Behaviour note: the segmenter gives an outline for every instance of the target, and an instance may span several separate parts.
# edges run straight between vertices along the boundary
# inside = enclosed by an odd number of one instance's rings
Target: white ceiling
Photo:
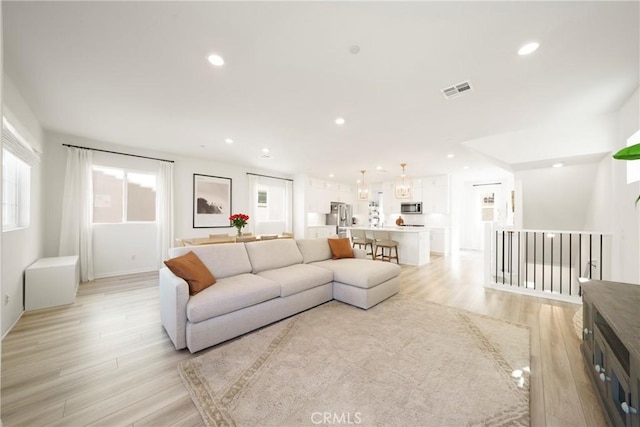
[[[591,122],[607,127],[611,116],[639,85],[640,2],[85,2],[3,2],[4,68],[46,129],[115,143],[206,158],[291,174],[305,172],[322,178],[333,172],[336,180],[355,181],[361,168],[369,171],[370,180],[375,180],[375,166],[382,166],[391,178],[400,172],[399,163],[406,162],[409,175],[427,175],[458,172],[467,164],[471,172],[552,158],[592,155],[603,150],[595,135],[583,131],[580,138],[563,137]],[[446,100],[439,90],[468,79],[475,90],[455,99]],[[517,56],[516,50],[531,39],[540,42],[540,49],[528,57]],[[213,68],[205,59],[213,51],[225,57],[225,67]],[[533,157],[526,155],[541,138],[546,138]],[[259,159],[263,147],[270,148],[272,159]],[[348,121],[341,128],[333,123],[339,115]],[[348,48],[358,44],[361,52],[353,56]],[[225,145],[224,138],[234,138],[235,144]]]

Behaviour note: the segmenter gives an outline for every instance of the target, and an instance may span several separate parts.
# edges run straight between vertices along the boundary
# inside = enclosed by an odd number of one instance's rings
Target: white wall
[[[0,69],[3,69],[3,46],[2,13],[2,4],[0,1]],[[0,116],[2,116],[3,110],[2,106],[4,102],[3,83],[0,79]],[[2,304],[0,304],[0,329],[4,331],[4,322],[2,322],[2,318],[3,314]],[[2,237],[0,232],[0,258],[1,260],[2,253],[1,249],[2,243]],[[2,273],[3,268],[0,262],[0,278]],[[0,426],[2,423],[1,408],[0,410]],[[2,342],[0,339],[0,354],[2,354],[1,348]],[[0,199],[2,196],[2,190],[0,187]],[[2,172],[2,167],[0,162],[0,172]],[[1,374],[0,376],[0,384],[1,382]],[[1,288],[1,281],[0,286]],[[0,214],[1,217],[1,211]],[[1,366],[1,360],[0,363]]]
[[[3,102],[6,107],[3,111],[3,113],[21,135],[38,151],[42,151],[43,135],[43,130],[38,120],[10,78],[10,77],[3,73]]]
[[[463,181],[455,180],[457,189],[461,196],[457,198],[460,208],[456,216],[456,222],[459,229],[455,231],[457,235],[453,245],[458,244],[461,249],[484,250],[484,223],[481,217],[481,196],[485,193],[494,193],[495,198],[494,207],[494,221],[499,227],[507,226],[510,216],[507,205],[513,186],[513,177],[509,176],[501,179],[473,181]]]
[[[24,310],[24,293],[23,284],[24,270],[39,258],[43,256],[42,205],[42,162],[31,167],[31,198],[29,227],[2,233],[2,284],[2,334],[4,335],[20,317]],[[7,77],[3,74],[3,112],[16,128],[34,147],[42,147],[42,129],[37,119],[15,87]],[[5,296],[9,296],[9,301],[5,303]]]
[[[538,229],[579,231],[585,229],[585,223],[592,192],[595,185],[595,179],[598,169],[598,163],[571,165],[559,168],[542,168],[515,172],[515,181],[520,181],[522,186],[523,220],[523,228],[528,229]]]
[[[175,237],[183,238],[196,237],[205,237],[212,233],[236,233],[232,227],[216,228],[193,228],[193,173],[232,178],[232,212],[249,213],[249,201],[247,172],[290,178],[289,176],[262,169],[249,169],[242,166],[222,163],[208,160],[177,156],[173,154],[146,150],[52,132],[45,132],[45,171],[46,189],[44,202],[47,213],[45,220],[45,253],[49,256],[56,256],[58,251],[64,178],[66,161],[66,150],[61,144],[67,144],[159,158],[174,161],[174,223]],[[157,246],[154,231],[146,224],[127,224],[127,228],[116,225],[101,225],[94,229],[94,243],[95,271],[96,277],[117,275],[140,271],[150,271],[158,268],[158,262],[155,258]],[[112,166],[136,168],[144,170],[156,162],[124,156],[110,155],[114,162]],[[104,154],[95,153],[96,158],[105,159]]]
[[[107,277],[122,274],[128,274],[155,270],[159,267],[157,237],[157,223],[128,223],[126,224],[94,224],[93,229],[94,273],[96,278]],[[151,160],[100,152],[95,151],[92,156],[94,164],[102,166],[121,168],[133,171],[153,174],[157,173],[158,162]],[[65,157],[67,150],[63,150]]]
[[[629,162],[614,160],[609,154],[596,163],[564,167],[557,169],[547,168],[516,172],[516,178],[522,186],[523,200],[523,228],[580,230],[612,233],[612,258],[611,262],[612,280],[640,284],[640,205],[635,207],[634,202],[640,193],[640,183],[626,184],[626,169]],[[640,129],[640,95],[637,89],[621,108],[617,115],[617,129],[608,141],[614,141],[609,148],[612,154],[626,146],[626,139]]]
[[[594,231],[611,233],[613,230],[613,219],[614,213],[612,209],[614,193],[613,184],[613,160],[611,156],[607,155],[598,163],[594,178],[593,188],[591,196],[586,212],[584,228],[587,231]]]
[[[613,222],[613,238],[614,244],[612,250],[613,263],[612,268],[612,280],[640,284],[640,203],[637,207],[634,202],[640,193],[640,182],[627,184],[626,170],[628,161],[612,160],[613,176],[613,201],[612,206]],[[640,100],[639,89],[629,98],[619,111],[618,134],[617,142],[613,149],[613,153],[625,147],[628,138],[640,129]]]

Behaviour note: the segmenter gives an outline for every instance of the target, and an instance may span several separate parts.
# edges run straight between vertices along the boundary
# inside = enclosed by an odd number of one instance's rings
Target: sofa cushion
[[[333,281],[333,272],[327,269],[316,266],[305,264],[296,264],[278,269],[267,270],[257,274],[258,275],[272,280],[280,284],[281,288],[280,296],[284,297],[298,293]]]
[[[191,251],[195,253],[209,270],[218,280],[223,278],[251,272],[251,265],[244,243],[228,243],[224,244],[215,244],[181,247],[169,248],[169,256],[173,258],[187,253]]]
[[[251,306],[280,296],[280,285],[266,278],[251,274],[241,274],[235,276],[219,279],[216,284],[191,297],[187,304],[187,319],[194,323],[199,322]]]
[[[267,270],[279,268],[302,263],[303,258],[294,240],[290,239],[278,239],[274,240],[245,243],[246,248],[252,267],[252,272],[255,274]]]
[[[308,263],[332,259],[332,253],[327,238],[314,238],[312,239],[301,239],[296,241],[298,247],[303,257],[304,263]]]
[[[332,253],[332,259],[354,258],[354,253],[348,238],[331,238],[327,240]]]
[[[194,295],[216,283],[216,279],[193,251],[190,251],[185,254],[165,261],[164,264],[177,276],[185,280],[189,287],[189,294]]]
[[[355,258],[353,259],[343,259],[322,261],[311,264],[328,269],[334,272],[334,282],[338,282],[349,285],[367,289],[374,287],[390,279],[400,275],[401,269],[397,264]]]

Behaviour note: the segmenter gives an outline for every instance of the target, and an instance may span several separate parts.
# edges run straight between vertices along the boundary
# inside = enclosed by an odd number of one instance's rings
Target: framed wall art
[[[193,228],[209,228],[230,227],[229,217],[232,213],[232,208],[231,203],[232,197],[232,179],[228,178],[198,174],[193,174]]]

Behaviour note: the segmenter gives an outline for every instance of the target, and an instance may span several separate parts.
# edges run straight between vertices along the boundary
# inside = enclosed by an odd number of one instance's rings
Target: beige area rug
[[[529,331],[527,327],[426,302],[415,301],[399,294],[367,311],[333,301],[216,347],[201,356],[181,363],[177,368],[207,426],[303,426],[326,425],[401,426],[529,425]]]

